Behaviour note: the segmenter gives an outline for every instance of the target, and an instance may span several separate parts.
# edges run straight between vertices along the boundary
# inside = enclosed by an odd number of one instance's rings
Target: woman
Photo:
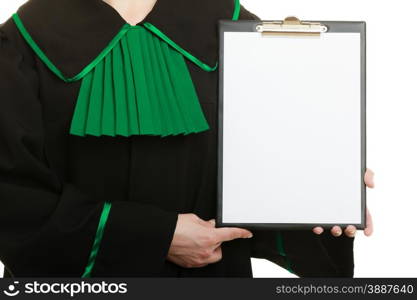
[[[214,228],[216,194],[217,24],[218,19],[258,19],[233,0],[157,0],[30,0],[0,28],[0,84],[2,93],[0,107],[0,180],[1,210],[0,257],[7,271],[7,276],[98,276],[222,276],[246,277],[252,275],[250,257],[263,257],[271,260],[300,276],[353,276],[353,236],[356,228],[348,227],[345,235],[337,238],[319,228],[312,232],[268,231],[251,232],[240,228]],[[335,227],[332,232],[334,236],[341,236],[342,228]]]

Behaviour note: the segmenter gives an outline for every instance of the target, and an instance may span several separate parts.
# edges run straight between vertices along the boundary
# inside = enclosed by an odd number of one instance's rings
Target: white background
[[[326,20],[367,21],[368,41],[368,164],[376,173],[376,189],[368,192],[368,206],[373,214],[375,229],[374,235],[368,239],[359,233],[355,242],[355,277],[417,277],[417,244],[416,240],[417,186],[416,180],[417,156],[417,51],[415,17],[416,7],[415,0],[261,0],[242,0],[243,5],[263,19],[282,19],[290,15],[297,15],[300,19],[313,20]],[[254,277],[293,277],[288,272],[267,261],[253,260]],[[2,0],[0,4],[0,22],[5,21],[25,0]]]

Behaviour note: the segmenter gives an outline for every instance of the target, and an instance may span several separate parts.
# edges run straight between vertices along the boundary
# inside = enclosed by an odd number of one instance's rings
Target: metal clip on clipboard
[[[299,35],[318,36],[322,33],[327,32],[328,28],[324,25],[320,23],[312,22],[307,22],[301,21],[295,17],[288,17],[283,21],[265,21],[260,24],[256,26],[256,30],[264,35]]]

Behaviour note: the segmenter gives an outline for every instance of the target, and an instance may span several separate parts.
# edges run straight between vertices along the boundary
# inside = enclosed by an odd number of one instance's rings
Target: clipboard
[[[319,226],[330,228],[336,225],[344,226],[353,225],[364,230],[366,222],[366,188],[363,180],[366,169],[366,22],[302,21],[292,16],[282,21],[219,21],[219,75],[217,227],[234,226],[252,229],[309,229]]]

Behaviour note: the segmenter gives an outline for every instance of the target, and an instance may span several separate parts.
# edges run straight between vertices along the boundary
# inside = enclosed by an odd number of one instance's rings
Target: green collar
[[[77,81],[82,78],[94,68],[112,49],[119,41],[133,26],[127,24],[117,11],[102,0],[30,0],[20,8],[13,18],[22,35],[36,53],[55,75],[67,82]],[[185,0],[158,0],[153,9],[148,15],[138,26],[143,26],[168,44],[205,71],[214,71],[217,66],[217,23],[219,19],[238,19],[240,11],[240,4],[238,0],[213,0],[207,1]]]
[[[210,3],[207,9],[216,9],[220,11],[207,12],[209,17],[200,16],[201,7],[196,11],[188,11],[196,7],[195,0],[159,0],[151,12],[142,22],[134,26],[127,24],[115,10],[100,0],[64,0],[53,2],[49,0],[31,0],[12,17],[23,37],[37,55],[56,76],[66,82],[82,81],[71,125],[70,133],[78,136],[117,136],[146,135],[165,136],[196,133],[209,129],[190,74],[184,59],[189,60],[205,71],[214,71],[217,67],[217,62],[211,66],[203,61],[191,51],[199,52],[210,61],[217,52],[215,47],[217,19],[222,17],[224,3],[229,2],[205,1],[198,4],[203,6]],[[56,8],[64,11],[60,19],[45,13],[46,3],[53,6],[57,2],[64,7],[48,7],[48,11],[52,11]],[[238,20],[240,12],[240,1],[234,0],[232,19]],[[44,34],[45,25],[38,23],[44,13],[47,30]],[[88,13],[93,13],[95,22],[91,22],[87,17]],[[168,13],[168,8],[173,15],[175,10],[181,12],[173,17]],[[98,28],[99,20],[103,26]],[[91,32],[100,33],[92,36]]]

